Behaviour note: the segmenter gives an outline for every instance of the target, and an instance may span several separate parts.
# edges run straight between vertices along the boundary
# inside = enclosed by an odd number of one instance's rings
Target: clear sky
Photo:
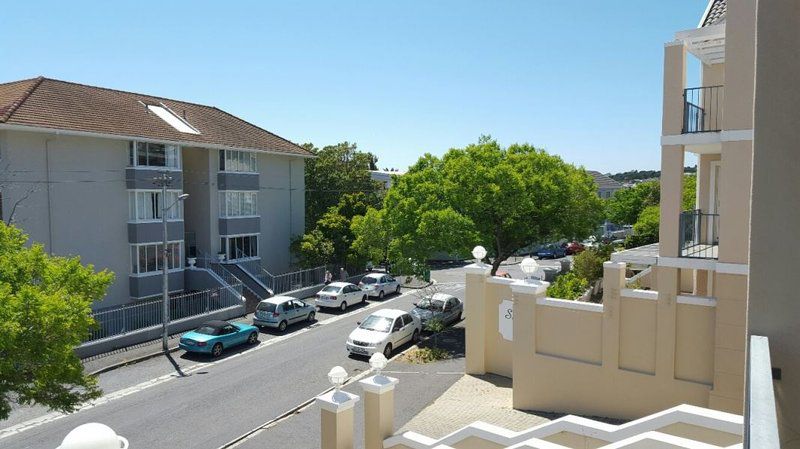
[[[476,141],[481,134],[492,134],[502,145],[525,141],[562,156],[567,161],[605,172],[659,168],[663,44],[673,38],[674,32],[696,26],[705,7],[706,0],[644,1],[640,0],[460,1],[226,1],[44,2],[30,1],[5,2],[0,13],[0,82],[43,76],[217,106],[293,141],[321,146],[347,140],[379,156],[379,166],[405,168],[425,152],[438,153]]]

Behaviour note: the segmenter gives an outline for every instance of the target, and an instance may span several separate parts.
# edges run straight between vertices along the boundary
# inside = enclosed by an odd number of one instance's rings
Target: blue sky
[[[106,2],[10,2],[4,5],[0,25],[6,37],[0,45],[0,81],[45,76],[217,106],[298,143],[312,142],[319,146],[349,140],[378,155],[380,167],[405,168],[425,152],[438,153],[476,141],[481,134],[492,134],[502,145],[525,141],[587,168],[605,172],[659,168],[663,45],[676,31],[695,27],[705,7],[705,0],[672,0],[663,2],[562,0],[540,1],[337,1],[188,2],[166,1]]]

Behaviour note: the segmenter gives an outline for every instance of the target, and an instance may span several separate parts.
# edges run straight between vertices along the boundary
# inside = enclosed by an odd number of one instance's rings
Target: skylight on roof
[[[193,134],[200,134],[200,132],[192,126],[183,118],[176,114],[161,102],[159,105],[154,105],[150,104],[146,106],[148,110],[154,113],[163,120],[179,132]]]

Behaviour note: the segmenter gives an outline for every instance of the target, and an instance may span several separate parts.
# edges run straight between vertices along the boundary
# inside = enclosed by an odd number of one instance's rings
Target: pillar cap
[[[491,266],[487,264],[481,263],[474,263],[464,267],[465,272],[468,274],[478,274],[488,276],[491,271]]]
[[[398,379],[389,377],[382,375],[375,375],[359,381],[359,383],[365,391],[378,394],[382,394],[388,391],[393,390],[395,385],[399,382]]]
[[[525,294],[532,295],[542,295],[546,293],[546,291],[550,284],[549,282],[537,280],[520,280],[509,285],[513,293]]]
[[[335,390],[335,389],[316,397],[316,401],[322,409],[337,413],[341,412],[354,407],[354,406],[359,400],[361,398],[357,395],[340,390]]]

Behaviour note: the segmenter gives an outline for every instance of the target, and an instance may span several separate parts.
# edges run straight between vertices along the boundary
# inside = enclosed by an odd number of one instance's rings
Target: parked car
[[[367,298],[367,293],[362,291],[359,287],[353,284],[345,282],[334,282],[329,284],[317,293],[315,303],[318,307],[325,308],[338,308],[343,311],[350,305],[360,302],[366,302]]]
[[[585,246],[579,242],[575,241],[568,243],[565,248],[565,253],[568,255],[574,255],[579,253],[585,250]]]
[[[411,315],[419,318],[423,329],[428,322],[433,319],[439,319],[446,325],[455,323],[461,320],[463,313],[463,302],[459,299],[451,295],[443,293],[434,293],[433,295],[425,297],[419,302],[414,304],[415,307],[410,311]]]
[[[536,251],[535,255],[540,259],[552,259],[559,258],[567,256],[566,255],[565,249],[555,244],[551,244],[542,247]]]
[[[285,331],[286,327],[290,324],[302,321],[313,322],[316,310],[315,306],[290,296],[276,296],[260,301],[256,309],[253,319],[253,324],[258,327],[267,327],[276,328],[281,332]]]
[[[244,323],[222,321],[220,320],[213,320],[205,323],[193,331],[187,332],[180,338],[179,347],[188,352],[196,352],[209,354],[213,357],[217,357],[222,354],[223,350],[232,347],[245,343],[250,344],[257,344],[259,332],[257,327]]]
[[[370,273],[362,278],[358,285],[361,289],[363,291],[367,292],[368,296],[383,299],[386,294],[395,293],[400,294],[400,282],[395,279],[390,275],[385,273]]]
[[[391,355],[393,350],[408,342],[414,342],[418,340],[421,333],[422,327],[419,319],[404,311],[395,309],[383,309],[375,312],[359,323],[357,328],[350,333],[346,343],[346,349],[351,354],[369,356],[377,352],[382,352],[388,359]]]

